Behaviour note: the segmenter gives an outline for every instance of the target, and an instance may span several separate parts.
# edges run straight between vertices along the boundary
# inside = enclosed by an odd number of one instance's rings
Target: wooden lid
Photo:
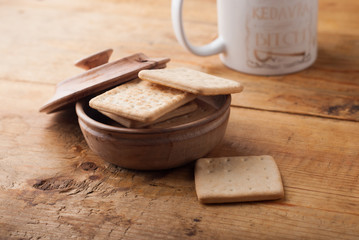
[[[51,113],[58,111],[71,106],[79,100],[90,95],[99,93],[109,88],[114,87],[124,82],[128,81],[137,77],[139,70],[155,68],[164,68],[170,60],[169,58],[149,58],[142,53],[137,53],[121,59],[92,68],[83,73],[63,81],[57,84],[54,96],[50,99],[40,108],[40,112]]]

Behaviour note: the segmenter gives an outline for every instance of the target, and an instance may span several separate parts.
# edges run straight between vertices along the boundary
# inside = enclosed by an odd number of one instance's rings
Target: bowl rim
[[[222,106],[215,112],[207,116],[192,122],[178,125],[176,126],[165,128],[134,128],[118,127],[105,124],[95,120],[86,114],[84,108],[88,107],[88,100],[82,100],[77,102],[75,107],[77,116],[78,116],[78,120],[81,120],[90,125],[99,129],[111,132],[121,133],[140,134],[168,133],[171,132],[179,131],[198,126],[206,123],[218,118],[221,115],[225,113],[230,106],[231,102],[231,95],[229,94],[227,95],[220,95],[226,98]],[[206,97],[212,97],[210,96],[203,96]]]

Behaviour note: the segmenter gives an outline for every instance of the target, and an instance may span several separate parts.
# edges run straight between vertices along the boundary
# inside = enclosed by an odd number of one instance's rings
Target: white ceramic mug
[[[218,27],[219,35],[214,41],[204,46],[193,46],[187,39],[183,29],[182,12],[183,0],[172,0],[172,22],[175,33],[178,40],[183,46],[196,55],[207,56],[220,53],[220,58],[225,65],[235,70],[246,73],[260,75],[275,75],[291,73],[304,69],[311,65],[315,60],[317,56],[317,22],[318,0],[217,0]]]

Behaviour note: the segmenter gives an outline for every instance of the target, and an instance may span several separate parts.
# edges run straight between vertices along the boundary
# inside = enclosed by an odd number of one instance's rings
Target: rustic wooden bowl
[[[92,150],[106,161],[125,168],[140,170],[156,170],[172,168],[185,164],[202,157],[209,153],[214,147],[220,143],[225,133],[229,117],[231,97],[230,95],[201,97],[203,101],[213,106],[216,110],[197,120],[184,124],[165,128],[143,129],[126,128],[110,125],[109,120],[103,115],[88,106],[88,100],[81,101],[76,104],[76,111],[82,132],[89,146]]]

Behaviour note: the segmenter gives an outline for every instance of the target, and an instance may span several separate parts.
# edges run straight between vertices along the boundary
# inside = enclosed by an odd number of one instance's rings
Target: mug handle
[[[225,45],[223,40],[220,36],[209,44],[202,46],[195,46],[193,45],[188,41],[186,36],[184,32],[182,17],[183,0],[172,0],[171,10],[172,22],[176,37],[180,44],[194,54],[201,56],[208,56],[220,53],[224,51],[225,49]]]

